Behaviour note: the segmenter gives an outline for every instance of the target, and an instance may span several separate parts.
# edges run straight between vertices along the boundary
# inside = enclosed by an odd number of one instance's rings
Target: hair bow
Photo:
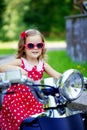
[[[25,31],[20,34],[20,35],[22,39],[25,39],[26,37],[26,32]]]

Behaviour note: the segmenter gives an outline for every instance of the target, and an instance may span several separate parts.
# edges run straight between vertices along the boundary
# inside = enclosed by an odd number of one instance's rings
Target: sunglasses
[[[42,49],[44,47],[44,43],[43,42],[41,43],[34,44],[32,43],[27,43],[26,42],[25,47],[29,49],[34,49],[36,46],[38,49]]]

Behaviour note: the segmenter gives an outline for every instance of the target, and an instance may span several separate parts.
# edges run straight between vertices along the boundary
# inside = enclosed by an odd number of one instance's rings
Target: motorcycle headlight
[[[78,70],[74,69],[70,69],[65,72],[63,74],[59,81],[59,89],[61,93],[66,99],[72,101],[70,100],[75,100],[76,99],[82,94],[83,88],[83,76]]]

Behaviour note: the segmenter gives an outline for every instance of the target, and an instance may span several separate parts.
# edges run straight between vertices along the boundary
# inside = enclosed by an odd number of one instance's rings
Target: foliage
[[[0,0],[0,29],[2,27],[3,21],[3,15],[5,11],[6,5],[5,6],[5,1],[4,0]]]
[[[14,40],[19,38],[19,33],[23,30],[25,29],[24,26],[27,27],[23,24],[22,15],[24,11],[24,4],[27,0],[26,1],[24,0],[19,1],[21,0],[14,1],[16,0],[5,0],[6,5],[6,9],[4,14],[3,15],[3,20],[2,33],[0,33],[1,37],[0,36],[1,40],[5,41]]]
[[[15,40],[17,40],[19,37],[20,32],[29,28],[33,28],[34,27],[40,29],[44,34],[44,35],[48,37],[49,36],[54,38],[59,36],[63,36],[64,38],[65,32],[65,16],[73,14],[73,1],[69,0],[63,0],[65,1],[59,0],[23,0],[16,0],[18,1],[12,0],[1,0],[0,7],[1,5],[1,11],[0,22],[3,21],[2,28],[0,34],[0,39],[4,41]]]
[[[70,14],[72,9],[73,3],[72,5],[72,1],[68,0],[60,1],[62,0],[47,0],[49,1],[44,0],[40,1],[41,0],[38,0],[34,1],[30,1],[28,5],[27,5],[28,7],[30,3],[31,6],[28,8],[27,9],[24,14],[24,21],[27,25],[29,24],[34,27],[37,27],[44,33],[48,36],[52,34],[54,34],[58,36],[59,32],[63,31],[65,28],[65,20],[64,18],[65,16]]]

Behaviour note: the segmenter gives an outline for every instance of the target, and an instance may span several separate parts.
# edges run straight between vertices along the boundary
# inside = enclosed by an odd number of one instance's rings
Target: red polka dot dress
[[[2,111],[1,109],[0,114],[0,130],[18,130],[20,129],[20,125],[23,120],[28,117],[32,116],[32,115],[44,112],[43,108],[43,104],[39,102],[36,98],[32,93],[29,87],[21,84],[22,85],[18,84],[14,84],[16,85],[12,85],[7,91],[8,92],[15,91],[15,93],[11,94],[6,94],[3,99]],[[33,66],[33,67],[25,60],[27,59],[22,58],[22,63],[21,67],[27,71],[28,73],[28,77],[32,79],[37,83],[39,83],[43,75],[44,69],[44,65],[42,61],[39,61],[39,64],[37,66]],[[26,92],[23,92],[24,91]]]

